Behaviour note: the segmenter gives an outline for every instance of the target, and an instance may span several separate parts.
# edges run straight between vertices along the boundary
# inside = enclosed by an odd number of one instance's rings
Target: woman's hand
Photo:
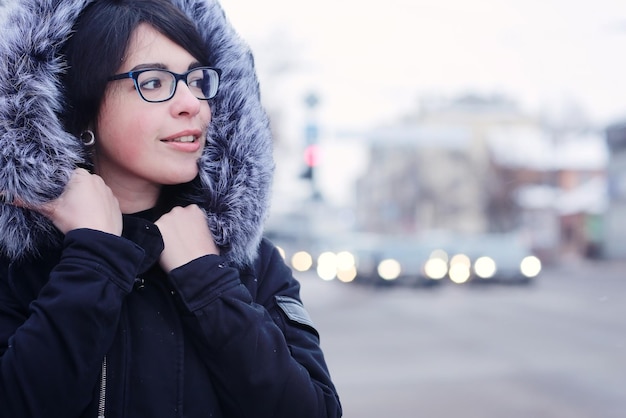
[[[161,267],[168,272],[189,262],[200,257],[211,254],[219,255],[219,249],[215,243],[208,226],[205,214],[196,204],[185,207],[176,207],[155,222],[161,232],[164,243],[164,249],[160,258]]]
[[[64,234],[72,230],[82,228],[89,228],[120,236],[122,232],[123,222],[118,200],[100,176],[91,174],[86,169],[78,168],[73,173],[63,193],[56,199],[41,206],[28,208],[39,212],[50,219],[57,228]]]

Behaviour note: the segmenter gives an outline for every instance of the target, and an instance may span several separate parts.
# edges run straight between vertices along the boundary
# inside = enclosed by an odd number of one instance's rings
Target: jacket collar
[[[152,221],[152,219],[143,217],[143,213],[138,215],[123,215],[123,231],[122,236],[140,246],[144,251],[144,258],[138,270],[139,274],[144,273],[157,263],[164,248],[162,236],[158,228]]]

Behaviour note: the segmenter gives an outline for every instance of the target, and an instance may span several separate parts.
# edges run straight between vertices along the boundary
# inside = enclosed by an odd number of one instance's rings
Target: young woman
[[[21,0],[7,5],[0,42],[0,193],[4,201],[0,209],[0,417],[251,417],[341,417],[340,403],[320,349],[318,335],[300,300],[298,284],[274,247],[261,238],[273,167],[268,122],[261,107],[251,56],[226,21],[215,0]]]

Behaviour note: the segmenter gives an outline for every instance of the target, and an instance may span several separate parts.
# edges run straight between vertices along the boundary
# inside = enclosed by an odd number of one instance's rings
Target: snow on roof
[[[530,127],[509,127],[505,128],[492,128],[487,135],[487,146],[489,147],[494,160],[498,163],[505,166],[517,168],[527,168],[539,170],[549,170],[553,168],[554,164],[554,150],[547,135],[542,131],[536,128]]]
[[[604,138],[599,135],[588,135],[573,136],[565,139],[555,146],[555,155],[556,167],[561,168],[583,170],[600,170],[606,167],[609,157],[608,147]]]
[[[604,212],[608,205],[608,197],[606,180],[601,177],[594,177],[575,188],[570,190],[561,190],[550,186],[540,185],[536,185],[523,187],[517,190],[516,197],[516,202],[522,207],[526,209],[551,209],[556,211],[562,215],[581,213],[599,214]]]
[[[545,132],[537,128],[528,127],[518,128],[495,128],[490,131],[487,138],[488,145],[495,161],[503,165],[516,168],[527,168],[541,170],[557,170],[561,169],[580,170],[602,170],[608,162],[608,149],[604,137],[599,134],[574,134],[562,137],[557,142]]]
[[[576,188],[566,191],[561,191],[558,199],[556,207],[560,214],[590,213],[599,214],[604,212],[608,206],[609,201],[608,196],[606,180],[603,178],[595,177],[582,184]]]
[[[468,149],[471,143],[472,138],[470,130],[464,127],[450,126],[438,126],[405,126],[378,128],[367,134],[367,139],[372,143],[392,146],[402,144],[408,144],[420,147],[428,148],[457,149]]]

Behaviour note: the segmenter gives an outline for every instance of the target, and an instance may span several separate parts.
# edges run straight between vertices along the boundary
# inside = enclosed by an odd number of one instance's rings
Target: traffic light
[[[305,148],[304,155],[305,162],[308,167],[316,167],[319,163],[319,159],[320,155],[319,146],[316,144],[310,144]]]
[[[320,150],[318,144],[310,144],[305,148],[304,152],[304,156],[305,168],[302,174],[301,173],[301,178],[312,180],[314,179],[314,171],[315,167],[319,164],[320,154]]]

